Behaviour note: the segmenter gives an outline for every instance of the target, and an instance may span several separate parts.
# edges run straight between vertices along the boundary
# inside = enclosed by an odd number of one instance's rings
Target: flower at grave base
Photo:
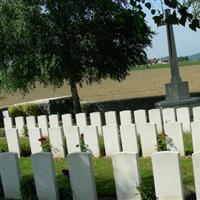
[[[44,152],[51,152],[51,145],[48,137],[44,137],[42,136],[37,140],[40,141],[43,153]]]
[[[63,175],[69,177],[69,170],[63,169],[61,171]]]
[[[41,136],[38,140],[39,141],[42,143],[42,142],[46,141],[46,137]]]

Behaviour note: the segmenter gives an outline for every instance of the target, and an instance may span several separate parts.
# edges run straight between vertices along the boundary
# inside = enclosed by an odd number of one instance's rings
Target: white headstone
[[[41,142],[38,140],[40,139],[42,135],[41,133],[41,129],[39,128],[31,128],[29,129],[28,130],[29,136],[29,140],[31,151],[32,154],[41,152],[42,150]]]
[[[151,154],[157,151],[156,149],[157,147],[157,137],[156,126],[155,124],[148,123],[141,125],[139,128],[140,137],[142,150],[142,154],[144,157],[151,156]]]
[[[185,155],[184,145],[183,134],[182,124],[180,122],[176,122],[174,123],[169,123],[165,124],[165,133],[167,136],[167,149],[169,149],[171,151],[178,151],[182,157],[183,156]]]
[[[144,110],[135,110],[134,113],[134,118],[136,126],[136,128],[139,134],[139,130],[140,126],[146,123],[147,123],[146,111]]]
[[[26,119],[27,129],[36,128],[36,117],[34,116],[30,116],[26,117]]]
[[[80,133],[83,134],[84,134],[83,129],[83,127],[87,126],[87,122],[86,113],[79,113],[75,115],[76,119],[76,123],[80,130]]]
[[[51,147],[52,152],[54,157],[64,158],[65,157],[64,146],[64,142],[62,130],[60,127],[54,128],[49,128],[49,136]]]
[[[17,129],[13,128],[11,129],[6,129],[5,132],[7,142],[8,146],[9,153],[10,152],[18,153],[17,154],[19,158],[20,156],[20,151],[21,153],[19,142],[19,134]]]
[[[25,130],[25,120],[23,116],[19,117],[16,117],[15,119],[15,123],[17,130],[18,128],[19,136],[24,136]]]
[[[167,199],[174,200],[183,200],[184,198],[183,190],[183,186],[180,168],[180,160],[178,152],[168,152],[164,151],[166,152],[160,152],[152,154],[152,162],[153,172],[154,182],[155,186],[156,196],[158,199],[167,200]]]
[[[104,143],[106,155],[109,156],[113,154],[113,153],[117,153],[121,151],[120,146],[119,134],[117,125],[112,125],[114,126],[103,126],[103,131]]]
[[[39,128],[41,128],[41,132],[43,136],[48,136],[48,120],[46,115],[41,115],[37,117],[38,125]]]
[[[186,133],[190,133],[191,130],[190,125],[190,117],[189,108],[187,107],[183,107],[181,108],[177,108],[176,111],[177,117],[177,121],[182,123],[183,129],[184,132]]]
[[[4,117],[9,117],[9,113],[8,110],[4,110],[6,111],[2,111],[3,117],[6,118]]]
[[[148,110],[149,120],[150,123],[155,123],[156,125],[157,131],[158,133],[162,133],[163,132],[162,121],[161,110],[159,109],[150,109],[152,110]]]
[[[98,134],[101,135],[102,135],[102,126],[101,113],[99,112],[92,112],[94,113],[90,113],[90,117],[91,125],[93,126],[97,126],[98,130]]]
[[[67,147],[68,154],[72,153],[79,152],[81,151],[80,144],[80,134],[79,127],[75,126],[71,126],[73,127],[65,127],[64,130],[64,134],[66,139]]]
[[[200,167],[200,152],[195,152],[197,153],[193,153],[192,156],[193,167],[194,179],[195,185],[196,199],[199,200],[200,198],[200,169],[199,171]]]
[[[196,106],[198,107],[193,107],[192,111],[193,109],[193,121],[200,121],[200,106]]]
[[[194,152],[199,152],[200,150],[200,121],[193,121],[191,124],[192,141],[193,149]]]
[[[0,153],[0,166],[2,185],[3,185],[4,197],[7,199],[22,199],[22,197],[20,189],[20,184],[21,178],[19,169],[19,165],[17,155],[16,153]]]
[[[123,125],[132,124],[132,111],[130,110],[125,110],[120,112],[119,111],[120,117],[120,121],[122,126]]]
[[[3,118],[4,126],[5,129],[9,129],[13,128],[13,122],[11,117],[5,117],[7,118]]]
[[[87,126],[83,128],[84,134],[84,140],[86,147],[90,153],[91,152],[95,157],[99,157],[100,155],[99,139],[98,138],[98,131],[96,126]]]
[[[84,152],[80,153],[76,153],[70,154],[69,153],[68,158],[69,171],[70,177],[70,181],[73,193],[73,199],[76,200],[97,200],[97,195],[93,171],[91,158],[91,154]]]
[[[63,129],[66,129],[64,128],[69,127],[73,126],[72,115],[73,114],[63,114],[62,116],[61,114]]]
[[[31,156],[32,160],[33,171],[36,189],[38,199],[41,200],[59,200],[59,195],[56,181],[55,170],[53,162],[52,154],[51,153],[43,152],[41,153],[34,154]]]
[[[49,115],[49,120],[50,128],[56,128],[54,127],[58,128],[59,126],[59,116],[56,114],[51,114],[53,115]]]
[[[139,166],[139,161],[138,154],[134,152],[120,152],[122,153],[113,154],[112,157],[113,170],[117,195],[117,199],[120,200],[141,200],[141,197],[139,192],[137,188],[140,184],[141,182]]]
[[[164,108],[166,109],[162,109],[163,126],[164,125],[167,123],[171,123],[176,122],[176,120],[175,109],[173,108]]]
[[[120,128],[120,133],[122,146],[122,150],[125,151],[139,152],[138,142],[137,137],[136,125],[132,124],[128,125],[121,125]]]
[[[105,119],[106,125],[117,125],[118,123],[117,124],[117,119],[116,112],[114,111],[108,111],[110,112],[105,112]]]

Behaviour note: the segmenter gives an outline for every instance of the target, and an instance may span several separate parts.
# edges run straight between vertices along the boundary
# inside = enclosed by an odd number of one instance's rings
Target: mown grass
[[[112,163],[110,158],[106,157],[99,158],[93,158],[93,165],[96,184],[99,199],[116,199],[116,194],[114,181],[112,167]],[[184,186],[186,192],[190,191],[194,191],[194,182],[192,166],[192,162],[191,155],[193,151],[192,149],[191,134],[184,134],[184,143],[186,152],[188,156],[181,158],[181,164],[182,174]],[[31,159],[30,157],[23,157],[19,159],[20,165],[20,169],[22,177],[22,191],[25,199],[35,199],[36,197],[35,195],[34,184],[32,168]],[[68,169],[67,159],[55,159],[54,161],[56,176],[57,181],[60,195],[60,198],[64,200],[67,199],[72,199],[72,194],[70,186],[69,177],[64,176],[61,171],[63,169]],[[140,157],[140,165],[142,182],[142,186],[145,186],[145,188],[150,188],[154,194],[153,186],[154,184],[153,180],[151,158],[144,158]],[[21,145],[25,145],[28,149],[29,147],[28,138],[21,138],[20,141]],[[5,138],[0,138],[0,147],[7,144]],[[100,143],[101,149],[103,149],[103,139],[101,136]]]
[[[93,159],[93,165],[96,184],[99,199],[100,198],[109,198],[111,199],[116,197],[115,187],[112,168],[112,163],[110,158],[103,158]],[[61,196],[64,200],[66,196],[70,199],[71,191],[69,178],[63,175],[61,171],[63,169],[68,169],[67,160],[65,159],[58,160],[54,160],[55,167],[56,173],[56,178],[58,183],[58,187],[62,189],[59,190],[66,195],[65,196]],[[194,182],[191,157],[185,157],[181,159],[181,166],[183,179],[184,187],[186,191],[194,191]],[[147,187],[152,187],[154,183],[153,180],[151,158],[140,158],[140,163],[142,182],[143,186]],[[32,173],[31,160],[30,158],[20,158],[20,167],[22,175],[22,180],[32,177]]]

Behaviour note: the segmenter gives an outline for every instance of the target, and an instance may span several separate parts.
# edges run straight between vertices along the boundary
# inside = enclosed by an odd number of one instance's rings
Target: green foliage
[[[198,18],[200,18],[200,1],[198,0],[184,0],[183,2],[185,6],[190,7],[192,7],[192,11],[195,17],[196,16]]]
[[[35,104],[25,104],[23,105],[11,106],[8,108],[9,116],[11,117],[26,116],[37,116],[41,114],[41,110],[39,105]]]
[[[5,137],[5,129],[4,128],[0,128],[0,137]]]
[[[178,57],[178,61],[180,62],[189,61],[189,57],[187,56],[180,56],[182,57]]]
[[[23,157],[27,157],[31,155],[31,152],[30,145],[28,137],[20,137],[20,141],[19,139],[21,150],[21,156]]]
[[[154,185],[148,186],[148,187],[143,183],[141,183],[137,188],[137,189],[139,192],[141,196],[141,199],[144,200],[156,200],[157,198],[155,194]]]
[[[49,138],[45,137],[42,136],[42,137],[38,139],[41,143],[42,150],[45,152],[51,152],[51,147]]]
[[[86,145],[84,139],[84,135],[85,134],[81,133],[80,140],[80,146],[81,152],[86,152],[90,149],[86,148],[88,147],[87,143]],[[77,147],[79,147],[78,143],[76,146]]]
[[[29,139],[25,137],[20,137],[19,143],[20,141],[21,155],[23,157],[27,157],[31,155],[30,145],[29,143]],[[0,152],[8,152],[8,146],[6,140],[6,138],[2,137],[0,137]]]
[[[185,147],[184,145],[186,155],[192,155],[193,151],[192,139],[191,134],[192,133],[185,133],[184,136],[184,141]]]
[[[147,25],[145,21],[145,14],[136,7],[132,7],[128,1],[99,0],[95,1],[82,0],[70,1],[30,1],[13,0],[9,1],[3,1],[0,5],[0,27],[1,33],[0,35],[1,47],[0,74],[1,72],[0,84],[1,88],[10,92],[19,90],[24,93],[34,88],[36,82],[40,82],[45,86],[50,85],[53,87],[61,87],[66,80],[70,84],[73,98],[74,104],[78,106],[79,98],[76,89],[76,84],[99,82],[103,79],[110,78],[119,81],[123,80],[128,74],[129,70],[133,67],[146,61],[146,55],[145,51],[146,47],[151,45],[152,33]]]
[[[5,138],[1,138],[0,143],[0,152],[8,152],[8,147],[6,141],[6,139]]]
[[[8,109],[9,116],[12,117],[24,116],[24,112],[23,107],[22,105],[17,105],[19,106],[10,106]]]
[[[164,22],[165,22],[169,24],[179,24],[185,26],[187,21],[187,24],[189,24],[189,28],[195,31],[196,31],[197,28],[200,28],[200,22],[199,24],[200,14],[200,5],[199,0],[186,0],[182,2],[178,0],[164,0],[164,4],[163,1],[160,1],[161,5],[162,10],[163,9],[163,4],[169,11],[168,16],[164,15],[167,14],[162,12],[164,11],[159,9],[155,9],[151,1],[147,0],[137,0],[135,1],[130,1],[132,5],[133,6],[137,6],[138,9],[142,12],[144,12],[142,7],[141,4],[144,4],[146,8],[148,8],[151,14],[154,21],[158,26]],[[189,7],[193,7],[193,13],[190,12]]]
[[[41,114],[41,110],[39,105],[35,104],[26,104],[24,105],[23,106],[23,110],[26,116],[37,116]]]
[[[159,151],[167,151],[167,139],[166,141],[167,135],[164,134],[166,133],[162,133],[163,134],[159,134],[157,137],[157,143],[156,150]]]
[[[24,176],[21,181],[21,185],[22,199],[25,200],[33,200],[37,199],[36,188],[35,189],[35,184],[33,176]]]

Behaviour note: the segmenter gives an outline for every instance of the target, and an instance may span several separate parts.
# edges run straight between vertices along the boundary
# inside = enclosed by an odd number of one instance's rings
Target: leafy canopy
[[[51,85],[59,88],[65,81],[79,83],[86,82],[91,83],[108,77],[117,80],[121,80],[125,78],[130,68],[145,62],[146,58],[145,48],[151,44],[152,33],[146,24],[144,19],[145,15],[136,7],[131,6],[127,1],[97,0],[96,1],[90,0],[50,0],[42,1],[36,0],[32,1],[18,0],[11,0],[9,1],[3,1],[0,6],[1,17],[1,22],[0,26],[1,32],[0,38],[1,44],[1,61],[0,65],[1,81],[0,79],[1,87],[9,91],[15,91],[19,89],[24,92],[27,92],[29,88],[33,87],[37,81],[46,85]]]

